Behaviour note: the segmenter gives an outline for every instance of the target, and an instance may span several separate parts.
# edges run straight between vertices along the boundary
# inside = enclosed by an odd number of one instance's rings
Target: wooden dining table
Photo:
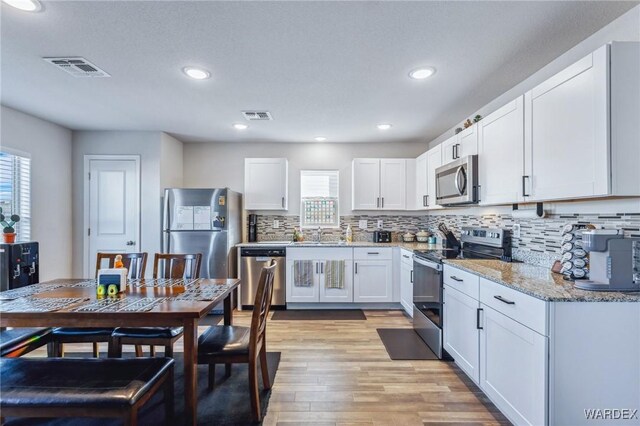
[[[88,279],[58,279],[23,288],[32,288],[33,292],[17,289],[16,295],[26,294],[12,300],[6,296],[13,290],[0,293],[0,327],[148,327],[173,327],[182,326],[184,330],[184,393],[187,424],[197,424],[197,329],[199,321],[222,301],[224,309],[224,325],[231,325],[233,321],[233,298],[237,291],[240,279],[155,280],[145,279],[131,281],[124,292],[112,298],[97,298],[95,281]],[[55,307],[57,303],[67,304],[61,308]]]

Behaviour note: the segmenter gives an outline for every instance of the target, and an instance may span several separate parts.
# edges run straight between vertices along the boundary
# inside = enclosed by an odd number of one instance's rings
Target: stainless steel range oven
[[[413,275],[414,279],[413,294],[413,325],[414,329],[440,359],[442,357],[442,313],[443,305],[442,300],[443,296],[442,291],[442,263],[431,260],[419,253],[414,253]]]
[[[483,228],[463,227],[461,231],[462,250],[454,248],[435,250],[414,250],[413,299],[413,327],[416,332],[439,358],[449,357],[443,349],[443,328],[447,326],[443,322],[443,271],[442,259],[457,257],[475,259],[489,259],[511,261],[511,236],[509,230],[494,228]],[[449,233],[448,240],[459,246],[456,239],[446,227],[441,227],[441,232]]]

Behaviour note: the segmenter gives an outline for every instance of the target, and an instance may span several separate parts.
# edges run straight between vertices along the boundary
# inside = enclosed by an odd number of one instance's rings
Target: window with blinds
[[[315,228],[319,227],[328,228],[334,228],[339,227],[339,171],[302,170],[301,175],[301,226],[304,228]]]
[[[20,155],[2,150],[0,153],[0,206],[4,214],[8,219],[12,214],[16,214],[20,216],[20,221],[16,223],[15,228],[17,235],[16,241],[29,241],[31,237],[31,201],[30,196],[31,190],[30,167],[31,159],[26,155]]]

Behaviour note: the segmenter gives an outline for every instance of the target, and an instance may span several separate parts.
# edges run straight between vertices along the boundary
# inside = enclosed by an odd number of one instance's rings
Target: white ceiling
[[[35,14],[22,12],[3,4],[1,20],[1,103],[75,129],[163,130],[185,141],[253,141],[310,142],[320,134],[332,142],[390,142],[400,140],[431,140],[638,3],[634,2],[453,2],[339,2],[87,1],[43,1],[44,11]],[[113,76],[101,79],[76,79],[42,60],[44,56],[83,56]],[[241,110],[266,109],[272,113],[274,122],[251,122],[248,130],[240,132],[231,127],[234,122],[244,122]],[[210,80],[192,81],[183,76],[180,69],[188,64],[202,66],[213,72]],[[409,70],[422,65],[436,66],[437,72],[431,79],[416,81],[407,78]],[[393,129],[382,133],[374,125],[383,122],[393,123]]]

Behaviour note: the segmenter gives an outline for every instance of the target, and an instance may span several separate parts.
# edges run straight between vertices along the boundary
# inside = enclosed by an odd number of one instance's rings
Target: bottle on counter
[[[347,243],[351,243],[353,241],[353,237],[352,230],[350,224],[347,227],[345,234],[345,239]]]

